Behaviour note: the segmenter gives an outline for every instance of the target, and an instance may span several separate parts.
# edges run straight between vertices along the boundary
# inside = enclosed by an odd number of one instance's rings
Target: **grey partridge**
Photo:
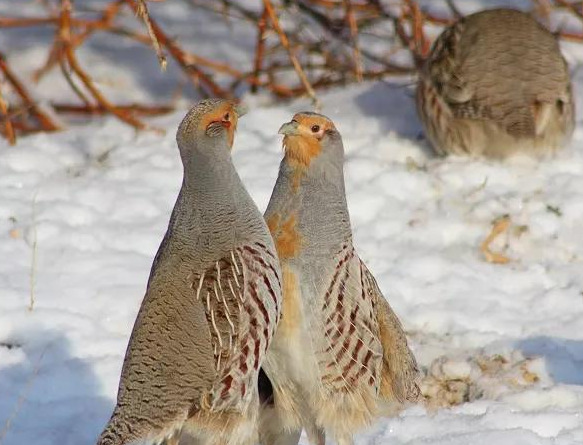
[[[265,216],[276,245],[282,268],[283,297],[282,318],[264,364],[263,386],[268,393],[261,408],[259,434],[262,445],[295,445],[304,427],[312,444],[324,445],[326,432],[330,434],[341,444],[351,444],[354,432],[367,425],[386,408],[399,409],[406,401],[415,401],[419,393],[416,361],[409,349],[401,324],[380,291],[374,278],[353,247],[350,220],[345,195],[343,169],[344,156],[341,136],[331,120],[319,114],[302,112],[281,127],[285,153]]]
[[[527,14],[513,9],[493,9],[479,12],[463,18],[444,30],[436,40],[421,70],[417,87],[417,107],[427,138],[437,153],[503,158],[518,152],[536,154],[552,152],[569,142],[574,126],[574,105],[568,65],[562,55],[556,37]]]
[[[264,219],[243,185],[232,162],[230,152],[240,112],[238,106],[230,101],[213,99],[202,101],[192,108],[179,126],[177,140],[184,169],[182,186],[172,213],[167,231],[153,262],[146,292],[133,329],[123,365],[115,409],[97,445],[119,445],[146,443],[176,445],[184,431],[199,444],[250,444],[255,440],[259,404],[257,385],[258,373],[279,318],[281,301],[280,270],[275,248]]]

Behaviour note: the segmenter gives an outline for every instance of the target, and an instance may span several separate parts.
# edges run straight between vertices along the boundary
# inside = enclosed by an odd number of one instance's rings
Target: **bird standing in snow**
[[[259,369],[279,318],[281,296],[279,263],[271,236],[262,216],[244,187],[232,163],[230,152],[240,111],[233,102],[215,99],[200,101],[186,116],[178,129],[177,140],[184,169],[183,183],[164,238],[153,263],[147,288],[128,346],[123,366],[116,406],[110,420],[98,441],[98,445],[121,445],[146,442],[156,444],[176,445],[184,430],[201,444],[248,444],[255,440],[258,403],[257,381]]]
[[[343,147],[340,134],[329,119],[319,114],[305,112],[296,114],[292,121],[280,127],[285,151],[275,187],[265,214],[282,266],[283,309],[282,318],[263,367],[270,380],[259,385],[272,391],[272,396],[262,405],[259,430],[262,445],[293,445],[297,443],[303,426],[312,444],[324,445],[325,433],[329,433],[344,445],[352,443],[352,432],[370,423],[385,402],[395,408],[403,402],[416,400],[419,390],[416,382],[417,366],[400,323],[381,293],[374,278],[355,252],[345,195],[343,171]]]
[[[516,152],[543,153],[555,150],[568,142],[574,129],[574,106],[568,69],[555,37],[526,13],[509,9],[494,9],[476,13],[463,18],[443,31],[435,42],[421,71],[417,89],[417,108],[427,136],[437,153],[503,158]]]

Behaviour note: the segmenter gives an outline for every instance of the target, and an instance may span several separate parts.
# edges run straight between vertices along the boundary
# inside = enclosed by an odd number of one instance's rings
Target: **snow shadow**
[[[583,341],[543,336],[525,339],[517,343],[517,347],[522,350],[525,355],[535,355],[544,357],[547,365],[547,369],[551,376],[557,383],[561,383],[575,385],[583,385]]]
[[[413,86],[402,84],[393,84],[385,82],[378,82],[373,84],[362,93],[355,97],[355,103],[360,109],[363,115],[370,116],[378,120],[386,132],[393,132],[402,137],[414,140],[419,140],[423,139],[423,130],[416,111],[414,93],[415,95]]]
[[[92,445],[101,431],[112,408],[112,401],[100,395],[100,385],[88,361],[71,356],[69,340],[62,334],[40,328],[13,333],[9,338],[0,340],[0,364],[15,363],[0,369],[0,442],[4,445]]]

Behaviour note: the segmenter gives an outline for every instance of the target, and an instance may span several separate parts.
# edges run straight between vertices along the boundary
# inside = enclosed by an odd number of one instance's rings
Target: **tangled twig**
[[[11,137],[15,139],[14,135],[10,136],[10,132],[16,129],[21,129],[31,131],[41,131],[50,132],[59,130],[60,126],[43,110],[32,97],[25,85],[13,71],[8,64],[4,55],[0,52],[0,72],[2,72],[6,84],[10,86],[12,90],[22,102],[21,110],[13,116],[9,113],[11,107],[4,104],[3,117],[5,120],[5,135],[9,141]],[[29,113],[35,122],[12,121],[12,119],[21,118]]]
[[[141,118],[171,111],[172,107],[165,104],[116,104],[102,92],[93,78],[91,68],[81,64],[77,52],[96,34],[107,33],[114,39],[123,39],[153,48],[163,71],[170,58],[202,97],[236,98],[248,89],[252,92],[267,91],[279,98],[291,98],[307,94],[318,108],[317,91],[328,87],[390,76],[413,75],[423,63],[429,51],[431,42],[426,33],[427,25],[445,27],[462,16],[454,0],[442,0],[447,15],[441,16],[421,8],[417,0],[397,0],[393,2],[374,0],[263,0],[261,9],[255,10],[237,0],[210,2],[203,0],[183,0],[198,13],[210,14],[210,20],[236,22],[242,26],[255,27],[257,37],[254,46],[248,53],[249,69],[224,61],[202,56],[197,49],[189,51],[152,16],[147,6],[147,0],[108,0],[88,18],[75,12],[72,0],[61,0],[48,9],[46,16],[30,17],[0,17],[0,31],[5,28],[54,28],[54,40],[41,66],[30,75],[22,75],[11,69],[6,59],[0,53],[0,133],[13,145],[18,135],[39,131],[55,131],[62,128],[54,116],[69,114],[92,116],[109,114],[139,130],[150,128]],[[33,96],[34,84],[56,67],[60,68],[62,76],[80,103],[68,103],[49,101],[41,106]],[[540,10],[542,1],[546,10],[561,9],[583,22],[583,8],[580,2],[569,0],[533,0],[535,14]],[[571,29],[561,30],[556,34],[566,40],[583,42],[583,32]],[[130,25],[132,18],[123,11],[133,11],[134,19],[144,30]],[[403,53],[408,54],[408,61],[402,57]]]
[[[290,45],[288,38],[286,34],[281,27],[276,13],[270,0],[263,0],[266,13],[279,37],[282,45],[288,53],[293,66],[307,93],[311,98],[316,108],[319,108],[319,103],[314,90],[297,58],[294,50]]]

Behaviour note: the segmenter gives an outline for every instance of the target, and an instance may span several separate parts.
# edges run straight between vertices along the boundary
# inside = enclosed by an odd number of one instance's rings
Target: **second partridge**
[[[341,136],[331,120],[320,114],[302,112],[281,127],[285,152],[274,189],[265,216],[274,240],[282,268],[283,307],[282,318],[266,358],[260,387],[273,394],[262,405],[259,430],[262,445],[296,445],[303,426],[312,444],[324,445],[326,432],[330,434],[341,444],[350,444],[355,431],[369,424],[385,405],[397,408],[404,402],[416,400],[419,390],[416,382],[417,366],[400,323],[380,291],[374,278],[353,247],[350,221],[345,195],[343,169],[344,156]]]
[[[428,139],[437,153],[503,158],[518,152],[538,154],[552,151],[566,144],[569,140],[574,128],[574,106],[568,67],[562,55],[556,37],[527,14],[513,9],[492,9],[469,15],[444,30],[436,40],[420,73],[417,89],[417,108]]]

